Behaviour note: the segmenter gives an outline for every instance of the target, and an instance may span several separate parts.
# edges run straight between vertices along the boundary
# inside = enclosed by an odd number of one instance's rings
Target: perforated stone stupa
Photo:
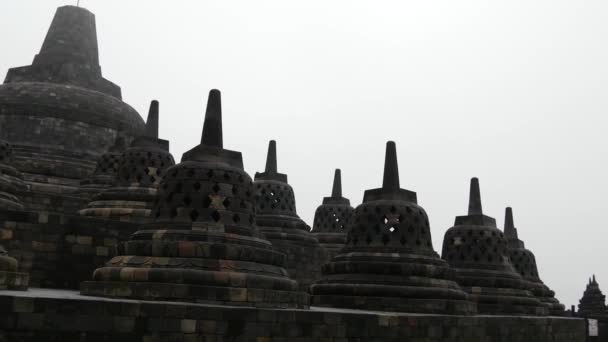
[[[58,9],[39,52],[31,65],[10,69],[0,89],[0,138],[10,142],[14,149],[15,166],[22,172],[31,192],[21,197],[28,210],[64,213],[74,213],[82,204],[81,198],[71,196],[79,187],[80,180],[90,175],[93,171],[98,157],[109,149],[119,137],[130,143],[133,138],[142,134],[144,129],[144,122],[136,111],[122,100],[120,87],[103,78],[99,61],[95,16],[86,9],[74,6],[65,6]]]
[[[122,153],[126,149],[123,139],[118,139],[112,148],[98,158],[95,170],[92,175],[80,182],[80,187],[77,192],[77,195],[82,197],[87,200],[115,184],[118,174]]]
[[[582,298],[580,299],[578,307],[579,307],[578,316],[584,317],[597,318],[608,318],[608,314],[605,302],[605,296],[602,292],[594,274],[593,277],[589,279],[589,281],[585,290]]]
[[[383,186],[377,189],[367,190],[364,195],[363,203],[357,207],[349,227],[348,238],[345,248],[336,255],[331,262],[323,267],[323,277],[312,286],[312,305],[375,310],[454,314],[471,314],[475,312],[475,305],[468,300],[468,296],[454,280],[454,275],[445,261],[441,259],[433,249],[429,223],[427,215],[423,208],[418,205],[416,193],[400,188],[395,142],[387,142]]]
[[[286,254],[287,258],[286,266],[290,276],[299,282],[301,290],[307,291],[309,286],[321,275],[321,266],[328,261],[328,253],[320,246],[316,237],[310,231],[310,227],[297,215],[294,189],[288,184],[287,175],[277,172],[277,160],[276,143],[273,139],[269,144],[265,171],[261,173],[256,173],[254,183],[256,198],[256,223],[260,230],[273,245],[277,249]]]
[[[158,187],[167,169],[175,164],[173,157],[169,151],[169,141],[158,138],[159,112],[159,104],[156,100],[151,102],[145,134],[135,139],[131,144],[121,155],[119,159],[118,171],[114,186],[101,192],[93,198],[86,208],[80,211],[80,215],[111,218],[116,220],[143,223],[152,221],[151,210],[157,195]]]
[[[539,276],[535,256],[531,251],[525,248],[524,242],[518,238],[518,232],[514,225],[512,208],[508,207],[505,214],[504,234],[507,241],[509,258],[516,271],[528,282],[528,288],[548,309],[550,315],[555,315],[560,316],[565,314],[564,310],[565,306],[558,301],[555,297],[555,293],[545,285]]]
[[[331,257],[345,246],[347,235],[347,227],[354,213],[354,209],[350,204],[350,200],[342,196],[341,170],[336,168],[334,176],[333,187],[331,197],[325,197],[321,205],[316,209],[312,231],[313,235],[317,237],[321,246],[329,251]]]
[[[496,226],[495,218],[483,215],[478,178],[473,178],[471,182],[468,215],[456,217],[455,224],[445,233],[442,256],[456,272],[458,283],[471,295],[471,299],[477,303],[479,313],[488,314],[507,314],[548,315],[548,310],[528,289],[527,282],[518,274],[509,260],[507,245],[507,241],[503,233]]]
[[[183,154],[182,162],[168,169],[161,185],[158,198],[153,211],[156,222],[145,225],[126,242],[118,245],[118,256],[109,261],[106,266],[95,271],[93,281],[82,283],[82,293],[88,295],[163,300],[170,300],[255,306],[282,307],[305,307],[308,303],[308,295],[297,291],[298,283],[288,277],[284,267],[285,255],[274,250],[271,244],[255,227],[255,197],[252,180],[244,170],[241,153],[224,149],[222,135],[221,98],[219,90],[211,90],[209,97],[201,144]]]

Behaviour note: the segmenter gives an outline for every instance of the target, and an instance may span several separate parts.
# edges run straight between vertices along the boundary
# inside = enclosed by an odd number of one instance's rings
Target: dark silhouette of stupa
[[[458,282],[477,304],[479,313],[488,314],[503,314],[548,315],[548,310],[528,289],[527,282],[518,274],[509,260],[509,253],[507,249],[507,241],[502,231],[498,229],[494,218],[484,215],[482,211],[479,183],[477,178],[471,179],[468,215],[456,217],[454,226],[447,230],[444,239],[442,256],[456,272]]]
[[[589,281],[585,290],[583,296],[580,300],[578,305],[579,309],[577,316],[592,318],[608,318],[607,308],[605,302],[605,296],[600,289],[597,281],[594,274],[593,277],[589,279]]]
[[[311,305],[389,311],[456,314],[471,314],[475,312],[475,306],[454,280],[454,276],[448,265],[433,249],[429,223],[427,215],[423,208],[418,205],[416,193],[400,188],[395,142],[387,142],[383,187],[366,191],[362,204],[357,207],[348,229],[348,237],[346,245],[323,269],[323,277],[311,287],[313,297]]]
[[[106,266],[95,270],[92,281],[82,283],[82,293],[86,295],[226,304],[253,306],[284,307],[304,307],[308,305],[308,295],[297,291],[298,284],[288,277],[284,267],[285,255],[274,250],[271,244],[255,227],[255,209],[253,183],[248,174],[244,171],[241,153],[223,149],[221,99],[219,90],[211,90],[209,97],[201,144],[183,154],[182,162],[168,169],[162,181],[153,213],[156,222],[145,225],[127,241],[118,245],[118,256],[109,261]]]
[[[120,87],[103,78],[99,61],[95,16],[86,9],[74,6],[66,6],[58,8],[41,48],[31,65],[10,69],[0,89],[0,138],[8,141],[13,145],[15,166],[24,173],[24,180],[31,185],[30,194],[22,197],[26,209],[72,214],[73,210],[82,206],[82,200],[74,192],[78,190],[81,180],[89,176],[94,170],[97,159],[113,145],[117,138],[124,139],[128,145],[134,137],[143,134],[144,123],[137,111],[122,101]]]
[[[158,138],[159,112],[159,101],[152,101],[144,135],[137,137],[125,151],[120,155],[114,186],[102,191],[98,195],[94,196],[86,208],[80,211],[80,215],[102,217],[123,221],[129,221],[139,223],[149,222],[153,219],[150,215],[152,207],[157,196],[158,187],[167,169],[175,164],[173,157],[169,151],[169,141]]]
[[[509,258],[516,271],[528,282],[528,289],[549,309],[549,315],[560,316],[565,314],[565,306],[558,301],[555,297],[555,293],[545,285],[539,276],[535,256],[531,251],[525,248],[524,242],[519,239],[517,229],[514,224],[512,208],[508,207],[505,214],[504,234],[507,241]]]
[[[350,204],[350,200],[342,196],[341,170],[336,168],[335,172],[331,197],[324,197],[322,204],[316,210],[312,232],[317,238],[321,246],[329,251],[330,257],[343,248],[346,242],[348,225],[354,213],[354,209]]]
[[[301,291],[307,291],[309,287],[321,275],[321,266],[329,260],[327,252],[320,246],[316,237],[310,231],[310,227],[297,215],[294,189],[288,184],[287,175],[278,172],[276,143],[273,139],[269,144],[265,172],[255,173],[254,184],[256,199],[256,224],[260,230],[276,249],[286,254],[287,258],[286,267],[290,276],[299,282]]]

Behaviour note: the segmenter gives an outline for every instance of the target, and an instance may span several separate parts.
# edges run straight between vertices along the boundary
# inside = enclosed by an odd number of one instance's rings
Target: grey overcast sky
[[[172,152],[178,161],[184,151],[198,144],[208,89],[219,88],[223,94],[225,147],[243,152],[246,170],[252,175],[264,167],[267,141],[277,139],[280,172],[287,173],[296,193],[299,215],[310,224],[322,197],[330,194],[334,167],[343,168],[344,193],[358,206],[365,189],[381,186],[385,141],[396,140],[402,187],[418,192],[419,203],[429,214],[435,250],[440,253],[444,232],[453,224],[454,216],[466,213],[470,177],[479,176],[485,213],[496,218],[502,229],[505,206],[512,206],[520,236],[536,256],[542,278],[566,305],[577,304],[589,277],[595,272],[602,287],[608,291],[606,214],[608,210],[608,140],[608,95],[608,2],[604,0],[478,0],[383,1],[327,0],[286,1],[280,0],[233,1],[81,0],[81,5],[96,13],[103,75],[122,87],[124,99],[145,116],[150,99],[161,101],[161,137],[170,140]],[[3,75],[9,67],[28,65],[40,47],[56,7],[77,2],[61,0],[1,0],[0,5],[0,71]]]

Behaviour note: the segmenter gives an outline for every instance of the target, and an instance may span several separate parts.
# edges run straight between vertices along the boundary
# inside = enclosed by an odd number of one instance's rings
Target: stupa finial
[[[335,171],[333,185],[332,193],[332,197],[337,198],[343,197],[342,196],[342,188],[341,175],[341,171],[340,169],[336,169]]]
[[[266,162],[265,173],[270,174],[274,174],[278,173],[277,162],[276,141],[272,139],[269,143]]]
[[[397,161],[396,146],[394,141],[388,141],[386,147],[385,164],[384,168],[383,189],[388,190],[396,190],[400,188],[399,179],[398,165]]]
[[[517,231],[514,225],[513,213],[511,207],[507,207],[505,211],[505,213],[504,234],[509,238],[516,239],[518,239],[518,236]]]
[[[470,191],[469,204],[468,215],[483,215],[481,201],[479,181],[478,178],[475,177],[471,179],[470,186]]]
[[[201,142],[202,145],[217,147],[219,148],[223,148],[222,123],[221,95],[220,91],[216,89],[212,89],[209,94]]]
[[[145,136],[153,138],[158,138],[159,126],[159,102],[156,100],[152,100],[150,106],[149,111],[146,123]]]

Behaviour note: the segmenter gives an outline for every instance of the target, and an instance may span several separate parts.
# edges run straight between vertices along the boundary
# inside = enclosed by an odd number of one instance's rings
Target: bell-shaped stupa
[[[589,281],[585,290],[583,296],[580,300],[578,305],[579,309],[577,316],[583,317],[596,318],[608,318],[607,310],[605,302],[605,296],[602,292],[594,274],[593,277],[589,279]]]
[[[159,195],[153,210],[154,223],[146,224],[127,241],[117,246],[118,255],[93,273],[93,281],[82,283],[82,294],[89,295],[145,299],[212,303],[236,305],[278,307],[307,307],[308,295],[298,291],[297,282],[289,278],[284,267],[285,255],[273,249],[271,244],[255,227],[255,197],[252,180],[244,170],[241,153],[224,149],[222,135],[221,96],[219,90],[211,90],[209,97],[201,144],[183,154],[182,162],[168,169],[160,187]]]
[[[331,262],[323,267],[323,278],[315,283],[311,288],[313,296],[311,305],[372,310],[426,313],[457,314],[463,315],[475,313],[475,304],[469,301],[468,296],[454,280],[454,274],[447,264],[433,249],[429,223],[427,215],[423,208],[418,205],[416,193],[400,188],[395,142],[387,142],[383,187],[377,189],[367,190],[364,195],[363,203],[357,207],[348,229],[347,245],[335,256]]]
[[[122,153],[127,148],[124,145],[124,139],[119,138],[112,147],[105,153],[100,156],[97,161],[96,167],[93,174],[81,181],[79,189],[76,194],[86,200],[90,200],[94,196],[106,189],[114,185],[117,177]]]
[[[528,289],[527,282],[519,275],[510,262],[506,239],[502,231],[497,228],[495,219],[483,214],[478,179],[474,177],[471,181],[468,215],[456,217],[454,226],[445,233],[442,256],[456,272],[458,283],[471,295],[471,299],[478,303],[478,312],[484,314],[533,315],[548,315],[548,310]]]
[[[508,252],[511,263],[515,269],[528,283],[528,288],[548,309],[550,315],[561,316],[565,314],[565,306],[558,301],[555,297],[555,293],[545,285],[539,276],[535,256],[530,250],[526,249],[523,241],[518,238],[518,232],[514,225],[512,208],[508,207],[505,213],[504,235],[507,240]]]
[[[109,218],[115,220],[139,223],[147,223],[153,220],[150,214],[156,198],[159,185],[167,169],[175,164],[173,157],[169,151],[169,141],[158,138],[159,112],[159,105],[158,101],[152,101],[146,125],[145,135],[136,138],[126,150],[121,154],[114,186],[107,189],[94,196],[86,208],[80,211],[80,215]]]
[[[354,209],[350,204],[350,200],[342,196],[341,170],[336,168],[334,176],[333,187],[331,197],[324,197],[322,204],[316,209],[312,232],[317,238],[321,246],[329,252],[331,258],[344,247],[347,237],[347,227],[354,213]]]
[[[293,188],[288,184],[287,175],[278,172],[276,143],[273,139],[269,144],[265,171],[261,173],[255,173],[254,186],[256,197],[256,223],[259,229],[273,245],[273,247],[287,255],[286,267],[291,277],[297,280],[302,290],[307,291],[310,285],[321,276],[321,266],[329,260],[327,251],[320,246],[316,237],[311,233],[310,228],[297,214],[295,196]]]
[[[72,195],[79,190],[80,181],[92,173],[97,159],[111,147],[118,138],[124,139],[127,144],[143,133],[144,123],[137,111],[123,101],[120,87],[103,77],[100,64],[95,15],[84,8],[75,6],[64,6],[58,8],[40,50],[30,65],[10,69],[0,89],[0,138],[11,142],[14,149],[15,166],[24,174],[24,179],[30,187],[29,194],[22,199],[26,208],[33,211],[57,212],[72,214],[82,205],[81,197]]]

